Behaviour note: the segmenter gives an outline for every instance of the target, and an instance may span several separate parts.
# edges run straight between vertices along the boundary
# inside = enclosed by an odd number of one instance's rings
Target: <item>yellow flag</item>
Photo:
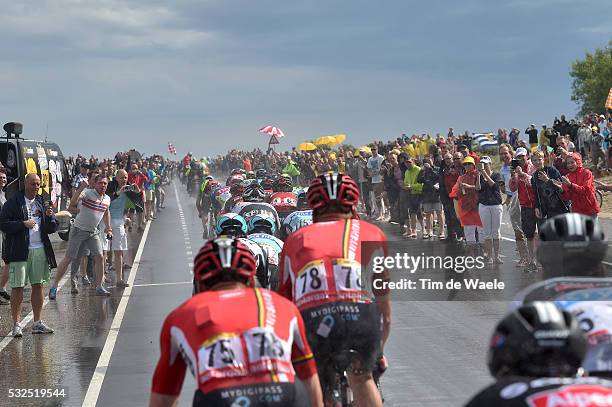
[[[605,105],[606,109],[608,109],[612,110],[612,87],[609,92],[609,94]]]

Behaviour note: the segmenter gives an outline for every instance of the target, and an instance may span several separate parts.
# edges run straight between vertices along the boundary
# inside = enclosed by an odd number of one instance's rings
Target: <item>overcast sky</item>
[[[134,147],[145,153],[165,152],[168,140],[183,154],[189,149],[198,155],[212,155],[233,148],[265,147],[267,139],[256,131],[261,126],[274,123],[287,133],[281,147],[289,147],[307,139],[336,132],[346,133],[353,144],[396,137],[404,132],[446,132],[449,127],[477,132],[550,121],[561,112],[573,117],[577,109],[570,97],[569,65],[587,51],[605,45],[612,36],[612,0],[496,0],[368,1],[354,0],[298,1],[174,0],[170,1],[62,0],[0,1],[0,97],[2,121],[22,121],[25,137],[43,139],[47,130],[49,139],[58,142],[65,154],[83,153],[104,156]]]

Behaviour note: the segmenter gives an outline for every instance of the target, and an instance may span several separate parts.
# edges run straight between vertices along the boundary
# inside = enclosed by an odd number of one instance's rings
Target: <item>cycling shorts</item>
[[[277,383],[257,384],[220,389],[204,394],[199,390],[194,394],[193,405],[195,407],[214,406],[219,407],[234,407],[238,406],[259,407],[281,407],[285,406],[292,407],[305,407],[310,406],[309,398],[305,388],[298,380],[296,383]]]
[[[357,363],[353,365],[353,370],[358,369],[360,373],[368,373],[372,371],[380,354],[382,332],[381,315],[377,305],[373,303],[336,302],[307,309],[301,311],[307,334],[308,341],[314,354],[321,383],[333,383],[336,370],[349,370],[352,357],[347,354],[350,349],[356,353]]]

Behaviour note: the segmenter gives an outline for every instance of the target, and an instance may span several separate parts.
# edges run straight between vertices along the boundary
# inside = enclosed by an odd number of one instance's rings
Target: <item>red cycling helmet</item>
[[[209,191],[216,187],[220,186],[220,183],[216,180],[212,179],[214,180],[209,180],[206,186],[206,190]]]
[[[308,189],[306,198],[311,209],[316,210],[325,208],[329,203],[334,201],[343,206],[354,207],[358,204],[360,194],[358,186],[352,178],[348,175],[340,173],[331,173],[329,174],[323,174],[315,178],[311,183]]]
[[[202,283],[207,287],[211,287],[220,282],[241,282],[247,285],[252,286],[254,282],[254,278],[256,271],[256,261],[252,253],[246,245],[239,240],[229,237],[221,237],[214,240],[209,240],[200,250],[196,256],[194,262],[194,283],[196,283],[196,291],[198,291],[198,282]]]
[[[241,183],[235,183],[230,186],[230,190],[229,191],[232,196],[242,196],[244,192],[244,185]]]

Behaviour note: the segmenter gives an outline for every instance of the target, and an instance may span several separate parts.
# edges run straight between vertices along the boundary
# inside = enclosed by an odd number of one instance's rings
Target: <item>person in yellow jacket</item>
[[[414,157],[417,155],[416,152],[414,145],[415,144],[411,141],[409,142],[408,142],[404,148],[404,150],[410,157]]]
[[[544,124],[543,123],[542,128],[542,129],[539,134],[539,140],[538,138],[540,148],[542,149],[542,146],[549,146],[550,144],[549,132],[546,125]]]
[[[423,229],[423,219],[421,209],[421,195],[423,187],[423,184],[417,182],[418,176],[421,170],[414,162],[414,159],[410,157],[404,162],[407,168],[404,175],[403,189],[409,192],[407,199],[407,209],[410,215],[406,217],[407,221],[407,230],[403,235],[415,240],[417,237],[417,233],[416,224],[418,219],[422,231]]]

